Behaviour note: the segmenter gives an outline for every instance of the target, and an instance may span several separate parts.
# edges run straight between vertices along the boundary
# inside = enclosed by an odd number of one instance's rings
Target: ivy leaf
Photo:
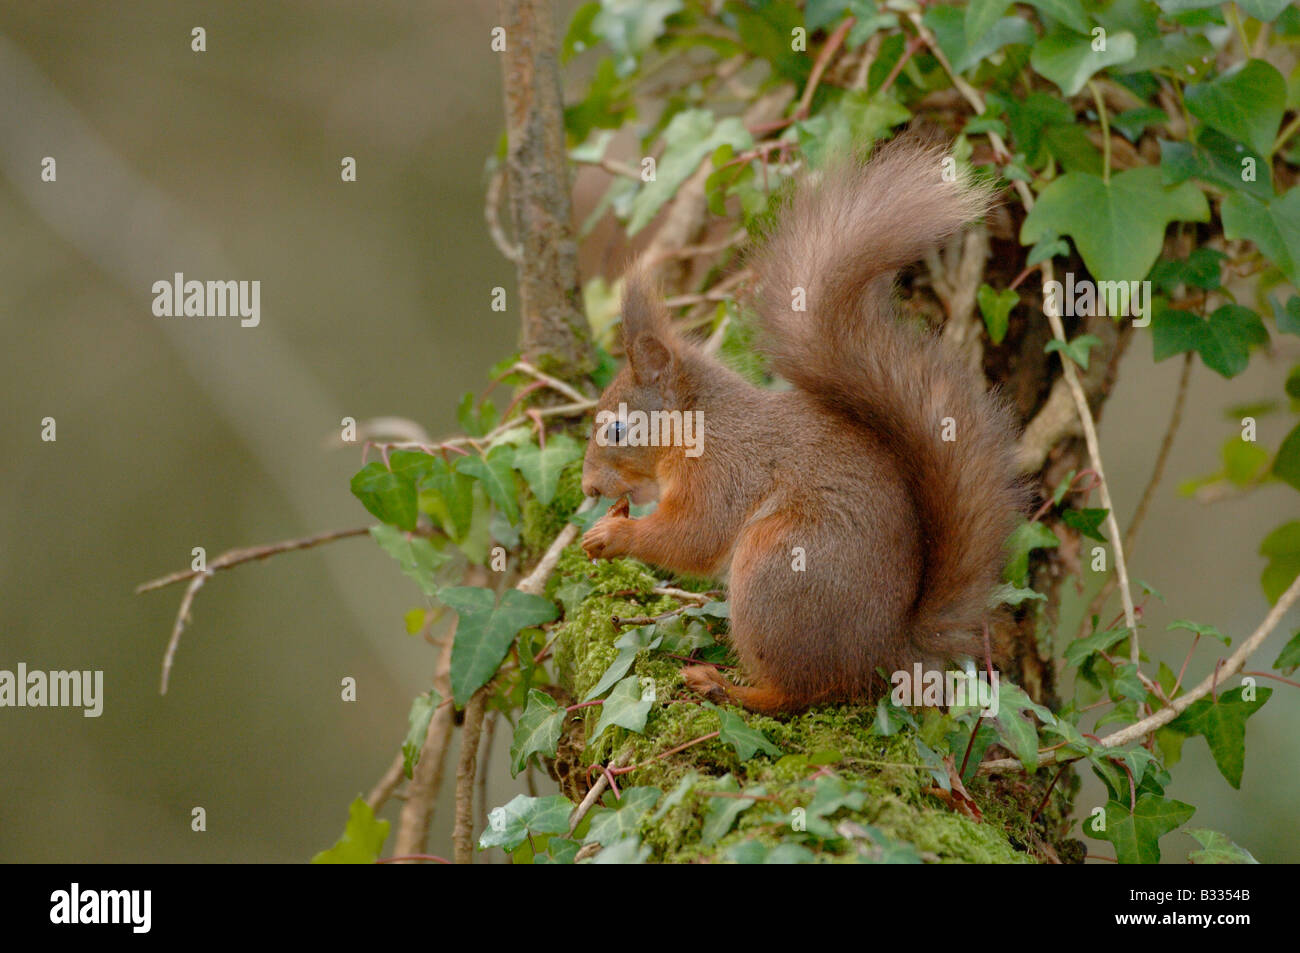
[[[1165,294],[1173,295],[1181,284],[1205,290],[1217,290],[1221,285],[1221,263],[1228,257],[1215,249],[1202,247],[1194,250],[1186,259],[1158,261],[1149,274],[1149,279]]]
[[[402,746],[404,775],[409,779],[413,777],[413,768],[417,763],[428,732],[429,725],[434,713],[442,701],[441,695],[433,688],[413,700],[408,716],[408,731]]]
[[[646,719],[654,703],[654,696],[645,697],[640,678],[634,674],[619,682],[601,707],[601,715],[594,732],[588,740],[589,744],[597,740],[607,727],[615,725],[637,733],[644,732]]]
[[[1298,630],[1284,648],[1271,667],[1281,670],[1286,675],[1290,675],[1300,664],[1300,630]]]
[[[510,752],[512,776],[517,776],[524,768],[532,754],[537,753],[550,757],[555,755],[558,742],[562,733],[566,711],[547,694],[537,689],[531,689],[528,694],[527,705],[515,729]]]
[[[517,448],[510,446],[498,446],[489,451],[486,456],[470,456],[459,458],[455,465],[456,471],[479,481],[490,499],[507,517],[512,524],[518,521],[519,514],[516,485],[513,473],[513,462]]]
[[[723,743],[731,745],[735,749],[738,759],[742,762],[750,760],[759,751],[772,756],[778,756],[782,754],[781,750],[770,742],[762,732],[748,725],[744,718],[737,714],[720,708],[707,701],[704,706],[718,712],[721,720],[720,739]]]
[[[524,477],[537,500],[544,505],[549,505],[554,499],[560,475],[566,466],[583,457],[584,449],[572,438],[565,434],[558,434],[548,439],[544,449],[530,442],[520,446],[514,455],[513,465]]]
[[[417,484],[420,508],[440,523],[451,538],[458,542],[463,541],[470,529],[473,515],[473,478],[456,471],[442,458],[432,458],[432,464]]]
[[[555,596],[564,608],[566,616],[571,616],[588,596],[594,591],[595,587],[593,583],[583,578],[570,578],[556,589]]]
[[[1007,332],[1010,312],[1019,301],[1019,296],[1014,290],[1007,288],[996,291],[986,283],[982,283],[977,292],[977,300],[992,343],[996,345],[1001,343]]]
[[[740,814],[754,806],[757,802],[756,798],[710,797],[701,832],[701,843],[706,846],[713,844],[730,831]],[[714,788],[715,792],[740,793],[740,787],[733,777],[729,774],[724,776]],[[764,786],[757,786],[746,792],[760,797],[766,793]]]
[[[1108,541],[1099,529],[1107,516],[1109,511],[1103,508],[1086,508],[1082,509],[1065,509],[1061,515],[1063,523],[1088,538],[1103,542]]]
[[[1158,362],[1176,354],[1192,351],[1198,352],[1207,367],[1226,378],[1233,378],[1248,367],[1250,348],[1269,342],[1268,334],[1259,315],[1247,308],[1233,304],[1225,304],[1212,313],[1208,320],[1186,311],[1171,309],[1161,310],[1152,323],[1153,359]]]
[[[662,795],[661,789],[653,786],[640,786],[624,790],[617,809],[603,810],[593,815],[591,824],[583,844],[597,843],[607,847],[624,838],[636,835],[643,817]]]
[[[1300,335],[1300,296],[1291,295],[1284,306],[1279,304],[1277,300],[1270,296],[1270,302],[1279,332]],[[1300,397],[1300,393],[1293,393],[1288,386],[1288,393],[1292,396]]]
[[[1210,211],[1204,194],[1188,181],[1173,187],[1162,186],[1159,167],[1143,166],[1113,175],[1108,186],[1100,176],[1084,172],[1071,172],[1054,180],[1042,193],[1021,227],[1020,242],[1029,246],[1048,234],[1071,236],[1091,274],[1099,281],[1143,279],[1159,256],[1166,227],[1170,221],[1209,221]]]
[[[699,781],[699,774],[691,768],[669,795],[661,801],[651,819],[653,821],[659,821],[674,807],[683,801],[686,796]]]
[[[520,794],[504,806],[495,808],[489,813],[489,825],[479,839],[479,848],[501,847],[508,852],[512,851],[526,840],[529,835],[548,834],[562,834],[568,832],[569,818],[576,805],[561,795],[534,798]]]
[[[1255,689],[1257,697],[1250,701],[1244,699],[1245,686],[1219,694],[1216,698],[1210,697],[1201,699],[1191,705],[1169,725],[1187,736],[1203,735],[1208,743],[1216,764],[1223,775],[1233,787],[1239,789],[1244,765],[1246,719],[1263,705],[1272,693],[1272,688],[1262,687]]]
[[[1102,832],[1089,831],[1091,836],[1110,842],[1114,845],[1119,863],[1156,863],[1160,860],[1159,838],[1180,826],[1193,816],[1195,808],[1182,802],[1145,793],[1137,799],[1135,809],[1130,811],[1128,804],[1110,800],[1105,807],[1106,830]]]
[[[1258,862],[1248,851],[1236,844],[1224,834],[1208,829],[1190,829],[1184,832],[1192,837],[1201,845],[1202,849],[1190,852],[1188,856],[1189,862],[1195,864],[1257,864]]]
[[[1086,371],[1089,367],[1090,349],[1101,344],[1101,339],[1091,334],[1083,334],[1068,342],[1063,342],[1058,339],[1053,339],[1044,348],[1045,353],[1061,352],[1077,365]]]
[[[1105,49],[1098,51],[1093,49],[1093,39],[1073,32],[1056,31],[1040,39],[1031,50],[1030,63],[1036,72],[1055,83],[1067,98],[1076,95],[1096,73],[1109,66],[1125,63],[1137,55],[1137,42],[1133,34],[1126,31],[1112,33],[1106,38]]]
[[[1181,619],[1168,624],[1166,631],[1181,630],[1191,631],[1201,636],[1212,638],[1226,646],[1230,645],[1231,639],[1220,631],[1215,626],[1197,623],[1189,620]]]
[[[614,644],[620,651],[600,679],[582,698],[583,703],[599,697],[618,681],[624,677],[641,651],[658,648],[662,640],[656,633],[656,628],[653,624],[634,628],[623,633]]]
[[[1206,124],[1231,138],[1245,143],[1262,156],[1269,156],[1280,126],[1286,103],[1286,82],[1277,69],[1264,60],[1251,59],[1239,67],[1224,73],[1209,82],[1190,85],[1186,88],[1184,98],[1189,112]]]
[[[1296,489],[1300,490],[1300,425],[1297,425],[1282,442],[1272,466],[1273,474]]]
[[[652,221],[662,206],[675,195],[680,187],[699,167],[703,160],[723,144],[729,144],[738,152],[752,147],[752,137],[738,116],[716,121],[711,111],[699,109],[690,109],[677,113],[663,132],[664,151],[656,166],[654,180],[645,184],[632,200],[631,213],[626,232],[630,238]]]
[[[1025,0],[1028,4],[1038,10],[1042,14],[1062,23],[1080,33],[1088,33],[1091,25],[1083,6],[1078,0]]]
[[[349,818],[342,836],[333,847],[318,853],[312,859],[312,864],[371,864],[377,861],[390,828],[389,821],[375,819],[371,806],[359,795],[349,806]]]
[[[1029,554],[1034,549],[1059,547],[1059,540],[1051,529],[1038,522],[1031,523],[1025,520],[1012,533],[1004,547],[1008,554],[1008,561],[1002,577],[1019,588],[1025,588],[1028,580],[1028,568]]]
[[[431,541],[420,537],[413,537],[392,526],[371,526],[370,533],[380,547],[397,561],[402,572],[414,581],[425,595],[433,597],[439,592],[435,576],[436,570],[449,560],[450,556],[435,549]]]
[[[1203,129],[1197,143],[1160,140],[1162,180],[1167,184],[1178,184],[1194,177],[1219,186],[1233,193],[1246,193],[1266,203],[1274,194],[1267,172],[1268,164],[1265,159],[1243,145],[1211,129]],[[1248,178],[1248,170],[1253,170],[1254,175]],[[1262,178],[1259,170],[1265,170]]]
[[[1274,530],[1261,543],[1260,554],[1267,557],[1269,561],[1262,574],[1261,585],[1270,604],[1274,604],[1300,572],[1300,521],[1291,521]]]
[[[989,607],[993,608],[1002,604],[1018,606],[1027,601],[1047,601],[1047,595],[1028,588],[1021,588],[1008,583],[1002,583],[990,594]]]
[[[1300,286],[1300,185],[1289,190],[1285,195],[1264,201],[1239,192],[1231,192],[1222,199],[1221,212],[1225,238],[1251,240],[1264,255],[1277,265],[1292,284]]]
[[[1128,629],[1122,626],[1093,633],[1086,637],[1073,640],[1065,648],[1064,657],[1068,665],[1077,667],[1090,656],[1098,652],[1105,651],[1128,636]]]
[[[968,45],[977,41],[1000,19],[1010,4],[1007,0],[971,0],[965,11],[963,24],[965,40]]]
[[[350,489],[368,511],[383,522],[409,532],[416,529],[418,517],[417,494],[414,482],[409,478],[390,471],[382,462],[372,461],[359,470],[351,480]]]
[[[454,587],[441,590],[438,599],[458,613],[459,619],[453,643],[450,676],[456,707],[463,706],[474,692],[491,678],[520,630],[554,620],[558,614],[556,606],[545,598],[511,589],[506,590],[497,605],[492,590],[476,587]]]

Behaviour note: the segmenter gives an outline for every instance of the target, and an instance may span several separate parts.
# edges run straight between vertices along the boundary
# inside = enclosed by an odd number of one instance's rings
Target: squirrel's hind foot
[[[808,706],[808,701],[789,694],[783,690],[769,685],[737,686],[728,681],[712,665],[693,665],[682,669],[682,676],[688,688],[716,704],[735,703],[749,710],[765,714],[775,714],[783,712],[798,712]]]

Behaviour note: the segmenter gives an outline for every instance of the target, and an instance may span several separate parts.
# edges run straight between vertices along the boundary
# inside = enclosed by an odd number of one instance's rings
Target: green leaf
[[[1089,33],[1091,24],[1082,4],[1077,0],[1025,0],[1028,4],[1052,19],[1060,22],[1080,33]]]
[[[569,818],[575,808],[574,804],[562,795],[534,798],[520,794],[504,806],[495,808],[489,813],[489,825],[479,839],[479,848],[501,847],[508,852],[512,851],[526,840],[529,835],[552,834],[562,834],[568,832]]]
[[[1099,176],[1075,171],[1058,178],[1044,190],[1021,227],[1021,244],[1033,244],[1046,234],[1070,235],[1094,278],[1100,281],[1143,279],[1159,255],[1169,221],[1209,221],[1210,211],[1203,193],[1189,182],[1170,188],[1161,185],[1161,173],[1158,167],[1142,166],[1113,175],[1108,186]]]
[[[527,705],[515,728],[510,752],[512,776],[516,776],[523,770],[532,754],[537,753],[553,758],[562,732],[566,711],[547,694],[537,689],[531,689],[528,694]]]
[[[740,814],[754,806],[758,801],[754,798],[709,797],[701,834],[701,843],[706,846],[715,843],[730,831]],[[729,773],[723,777],[714,787],[715,792],[739,793],[741,787]],[[760,796],[766,793],[764,786],[756,786],[745,793]]]
[[[1228,256],[1215,249],[1202,247],[1194,250],[1186,259],[1174,260],[1160,260],[1153,268],[1148,278],[1165,294],[1174,294],[1181,285],[1207,290],[1217,290],[1221,285],[1221,264]]]
[[[1298,630],[1283,649],[1272,667],[1282,671],[1286,675],[1290,675],[1300,664],[1300,630]]]
[[[442,702],[442,696],[434,689],[430,689],[413,700],[408,716],[408,731],[402,746],[404,775],[409,779],[413,776],[413,768],[418,762],[421,751],[426,739],[430,722],[435,711]]]
[[[1063,342],[1058,339],[1053,339],[1044,348],[1045,353],[1061,352],[1077,365],[1086,371],[1088,368],[1091,348],[1102,344],[1101,339],[1095,335],[1089,334],[1083,334],[1068,342]]]
[[[1208,743],[1216,764],[1223,775],[1234,788],[1240,788],[1244,764],[1246,719],[1263,705],[1273,692],[1269,687],[1255,688],[1256,698],[1250,701],[1244,699],[1245,686],[1221,693],[1216,697],[1203,698],[1192,704],[1169,725],[1187,736],[1203,735]]]
[[[673,791],[661,801],[651,819],[653,821],[659,821],[674,807],[683,801],[687,795],[699,781],[699,774],[692,769],[687,771]]]
[[[1283,306],[1270,296],[1270,301],[1277,326],[1279,332],[1300,335],[1300,296],[1292,295]],[[1292,388],[1288,385],[1288,395],[1295,397],[1300,397],[1300,387],[1294,393]],[[1293,368],[1293,376],[1295,372]]]
[[[566,434],[559,434],[549,438],[544,449],[530,442],[522,445],[517,449],[512,465],[523,475],[534,495],[541,504],[548,505],[553,501],[560,476],[565,467],[583,457],[584,448]]]
[[[1057,31],[1039,40],[1031,52],[1030,62],[1036,72],[1055,83],[1067,97],[1075,96],[1096,73],[1110,66],[1127,62],[1137,55],[1137,42],[1133,34],[1126,31],[1116,32],[1107,36],[1104,51],[1093,50],[1093,38],[1066,31]]]
[[[1285,10],[1289,7],[1294,0],[1237,0],[1238,6],[1251,17],[1266,22],[1270,22],[1274,20]]]
[[[618,841],[609,847],[603,849],[587,862],[593,864],[606,864],[617,865],[644,864],[649,857],[651,850],[649,846],[642,846],[639,837],[629,837]]]
[[[423,475],[418,484],[420,508],[439,522],[450,537],[457,542],[463,541],[470,529],[473,515],[473,479],[465,474],[457,472],[442,458],[432,458],[432,465]]]
[[[579,578],[570,578],[556,589],[555,597],[564,608],[566,617],[573,615],[582,603],[595,589],[594,584],[587,579]]]
[[[1221,213],[1225,238],[1251,240],[1260,251],[1278,267],[1293,285],[1300,285],[1300,186],[1292,188],[1284,195],[1265,202],[1239,192],[1231,192],[1223,198]]]
[[[1204,129],[1196,143],[1160,140],[1162,181],[1166,184],[1178,184],[1194,177],[1219,186],[1233,193],[1246,193],[1263,202],[1269,201],[1274,194],[1268,172],[1268,162],[1244,146],[1211,129]],[[1251,178],[1247,178],[1248,170],[1254,173]]]
[[[1010,310],[1019,302],[1019,296],[1014,290],[1007,288],[996,291],[986,283],[981,283],[977,293],[977,300],[992,343],[996,345],[1001,343],[1007,331]]]
[[[509,446],[498,446],[489,451],[486,456],[471,456],[459,458],[454,466],[457,472],[478,480],[492,502],[504,512],[511,523],[518,522],[519,513],[516,484],[513,474],[513,462],[517,449]]]
[[[651,786],[639,786],[624,790],[617,809],[601,810],[593,814],[591,825],[583,841],[584,844],[597,843],[607,847],[626,837],[636,836],[642,819],[663,794],[660,788]]]
[[[634,628],[624,632],[613,645],[619,649],[619,653],[598,681],[582,698],[583,702],[591,701],[599,697],[627,674],[639,653],[643,650],[658,648],[662,640],[656,633],[656,625],[647,625]]]
[[[1128,629],[1124,627],[1119,627],[1092,633],[1086,637],[1073,640],[1065,646],[1064,657],[1068,665],[1078,667],[1085,659],[1094,654],[1108,649],[1128,636]]]
[[[1154,319],[1152,331],[1153,359],[1158,362],[1175,354],[1193,351],[1199,353],[1205,365],[1227,379],[1238,375],[1248,367],[1250,348],[1268,343],[1268,333],[1257,313],[1238,305],[1226,304],[1215,310],[1208,320],[1186,311],[1171,309],[1160,311]]]
[[[1002,16],[1010,4],[1007,0],[972,0],[966,7],[964,18],[964,31],[965,39],[968,44],[978,41]]]
[[[662,206],[675,195],[680,186],[697,170],[705,158],[721,145],[729,144],[738,152],[752,147],[752,138],[739,117],[729,117],[717,122],[709,110],[693,109],[679,112],[663,132],[664,151],[656,165],[655,179],[644,185],[632,200],[631,213],[626,232],[630,238],[652,221]]]
[[[1202,850],[1189,852],[1188,861],[1194,864],[1257,864],[1258,862],[1248,851],[1236,844],[1223,833],[1207,829],[1190,829],[1183,832],[1193,837],[1201,845]]]
[[[389,821],[376,819],[371,808],[364,798],[358,796],[349,806],[349,818],[342,836],[333,847],[318,853],[312,859],[312,864],[372,864],[378,860],[390,828]]]
[[[644,732],[646,719],[654,703],[654,696],[645,697],[640,678],[634,674],[619,682],[601,707],[601,714],[595,730],[588,740],[588,744],[595,742],[608,726],[615,725],[637,733]]]
[[[1059,540],[1052,531],[1041,523],[1023,521],[1012,533],[1005,545],[1008,561],[1003,574],[1003,579],[1021,588],[1026,587],[1028,579],[1028,564],[1030,552],[1035,549],[1059,547]]]
[[[1260,553],[1270,560],[1262,573],[1261,584],[1269,603],[1274,605],[1300,572],[1300,521],[1291,521],[1274,530],[1261,542]]]
[[[1181,630],[1187,630],[1202,636],[1212,638],[1226,646],[1230,645],[1231,639],[1219,630],[1215,626],[1197,623],[1186,619],[1180,619],[1167,624],[1166,631]]]
[[[1271,470],[1274,475],[1296,489],[1300,490],[1300,425],[1296,425],[1284,440],[1279,449]]]
[[[1103,542],[1108,541],[1099,529],[1109,513],[1107,509],[1092,508],[1082,509],[1065,509],[1061,515],[1063,523],[1088,538]]]
[[[437,595],[438,587],[435,577],[436,570],[449,560],[450,556],[435,549],[431,541],[420,537],[413,537],[394,527],[381,525],[370,527],[370,533],[380,547],[397,561],[402,572],[414,581],[425,595],[432,597]]]
[[[1193,816],[1195,808],[1182,802],[1145,793],[1137,799],[1135,808],[1131,813],[1128,804],[1110,800],[1105,807],[1106,832],[1094,832],[1087,823],[1085,828],[1091,836],[1110,842],[1114,845],[1119,863],[1156,863],[1160,860],[1159,838],[1183,824]]]
[[[441,590],[438,599],[458,613],[459,619],[454,639],[451,663],[451,681],[455,703],[459,707],[464,705],[473,693],[492,677],[520,630],[554,620],[558,614],[556,606],[545,598],[511,589],[505,591],[498,605],[491,590],[475,587],[454,587]]]
[[[772,744],[760,730],[750,727],[742,716],[718,707],[706,701],[705,706],[718,712],[721,720],[720,739],[723,743],[731,745],[735,749],[738,759],[742,762],[750,760],[758,751],[775,757],[782,754],[781,749]]]
[[[369,512],[386,524],[390,524],[408,532],[416,529],[418,517],[416,486],[410,478],[392,472],[380,461],[371,461],[355,474],[350,483],[351,491]]]
[[[1184,98],[1189,111],[1208,126],[1251,147],[1260,155],[1269,156],[1285,110],[1286,82],[1276,68],[1264,60],[1250,59],[1243,65],[1220,75],[1210,82],[1191,85],[1186,88]]]

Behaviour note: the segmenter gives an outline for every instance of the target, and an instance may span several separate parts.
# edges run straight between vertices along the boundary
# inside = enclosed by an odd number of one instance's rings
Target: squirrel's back
[[[920,522],[924,566],[907,633],[916,661],[982,654],[980,631],[1003,563],[1003,547],[1023,495],[1014,461],[1014,427],[1009,412],[985,388],[983,380],[946,351],[937,337],[900,322],[893,304],[893,284],[898,269],[913,262],[987,211],[991,194],[961,174],[944,176],[945,149],[911,135],[879,147],[870,162],[844,159],[800,184],[777,224],[750,261],[758,282],[754,299],[775,371],[852,425],[864,428],[894,456],[903,474]],[[801,288],[805,308],[795,311]]]

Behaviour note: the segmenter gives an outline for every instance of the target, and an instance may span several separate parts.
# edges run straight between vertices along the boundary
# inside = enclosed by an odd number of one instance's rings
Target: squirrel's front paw
[[[610,559],[627,553],[627,537],[632,520],[622,516],[606,515],[594,524],[582,537],[582,547],[590,559]]]

